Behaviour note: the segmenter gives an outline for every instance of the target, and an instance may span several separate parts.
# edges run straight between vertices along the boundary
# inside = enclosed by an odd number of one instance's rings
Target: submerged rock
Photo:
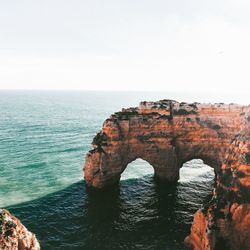
[[[15,216],[11,215],[9,211],[5,209],[0,209],[0,249],[9,250],[40,250],[40,245],[35,235],[27,230],[27,229]]]

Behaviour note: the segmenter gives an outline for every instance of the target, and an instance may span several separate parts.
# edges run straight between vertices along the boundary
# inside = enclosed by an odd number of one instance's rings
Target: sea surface
[[[86,189],[82,171],[85,153],[89,150],[93,136],[101,129],[103,121],[112,113],[124,107],[137,106],[140,100],[157,100],[167,98],[182,100],[189,99],[178,94],[141,92],[87,92],[27,91],[0,91],[0,207],[6,207],[24,223],[27,228],[35,233],[41,244],[42,249],[101,249],[105,250],[134,249],[167,249],[171,250],[184,249],[183,240],[189,233],[194,213],[211,194],[214,181],[214,170],[198,159],[185,163],[181,170],[181,177],[177,185],[168,185],[156,182],[153,177],[153,168],[145,161],[138,159],[129,165],[122,175],[120,186],[101,192],[90,192]]]

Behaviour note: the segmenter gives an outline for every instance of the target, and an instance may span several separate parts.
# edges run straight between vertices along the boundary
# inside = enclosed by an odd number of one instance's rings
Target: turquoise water
[[[0,176],[0,207],[11,205],[41,197],[64,188],[75,182],[82,180],[82,168],[85,154],[90,148],[90,144],[96,132],[100,130],[103,122],[110,114],[124,107],[138,105],[139,101],[146,95],[151,99],[163,98],[163,94],[155,93],[157,94],[119,93],[115,92],[111,93],[106,92],[58,92],[18,91],[14,92],[2,91],[0,94],[0,165],[1,169]]]
[[[174,94],[159,93],[115,92],[78,92],[0,91],[0,207],[6,207],[23,221],[28,228],[35,232],[42,245],[42,249],[183,249],[183,239],[188,234],[193,214],[201,205],[206,197],[211,193],[214,175],[212,169],[198,160],[187,163],[181,170],[181,178],[178,184],[169,186],[156,183],[153,178],[153,169],[148,163],[138,160],[130,164],[123,174],[120,186],[115,189],[99,194],[87,193],[82,175],[84,156],[89,149],[93,137],[101,127],[104,120],[112,113],[124,107],[137,106],[140,100],[157,100],[165,98],[179,98]]]

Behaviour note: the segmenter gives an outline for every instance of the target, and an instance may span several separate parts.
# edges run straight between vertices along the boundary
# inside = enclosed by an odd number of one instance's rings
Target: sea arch
[[[141,102],[138,108],[133,108],[125,109],[112,115],[104,122],[102,130],[95,136],[92,143],[93,149],[88,152],[85,163],[84,170],[85,179],[88,186],[96,188],[102,188],[119,182],[122,173],[129,163],[139,158],[148,162],[154,169],[155,177],[161,181],[172,182],[177,182],[179,178],[179,170],[184,163],[193,159],[201,159],[206,164],[214,168],[217,174],[226,156],[228,148],[238,132],[240,127],[244,120],[244,115],[250,107],[233,104],[217,104],[181,103],[170,100],[163,100],[158,102]]]

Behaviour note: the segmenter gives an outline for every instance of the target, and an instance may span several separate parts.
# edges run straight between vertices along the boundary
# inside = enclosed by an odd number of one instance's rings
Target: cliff
[[[191,233],[185,240],[186,246],[192,249],[198,250],[203,249],[207,250],[214,249],[230,249],[234,250],[243,249],[250,249],[250,151],[250,140],[249,115],[248,118],[248,123],[243,131],[238,135],[232,143],[229,149],[224,162],[218,174],[217,178],[216,187],[211,201],[195,214],[193,224],[191,229]]]
[[[172,182],[176,182],[179,177],[179,168],[187,161],[193,159],[201,159],[206,163],[214,168],[217,174],[221,166],[232,141],[243,127],[245,114],[249,111],[250,107],[233,104],[232,105],[218,104],[204,104],[194,103],[190,104],[167,100],[157,102],[142,102],[138,108],[133,108],[125,109],[112,115],[104,122],[102,130],[95,137],[92,143],[93,149],[87,154],[84,169],[85,179],[88,186],[99,188],[119,182],[121,174],[129,163],[138,158],[143,159],[148,162],[153,166],[156,177],[161,180]]]
[[[184,163],[192,159],[201,159],[207,164],[214,168],[216,175],[216,184],[212,200],[196,213],[190,235],[185,241],[186,245],[192,249],[249,249],[250,225],[250,214],[249,199],[250,195],[249,136],[250,106],[245,106],[234,104],[219,104],[181,103],[170,100],[164,100],[157,102],[143,102],[136,108],[125,109],[112,115],[104,122],[102,130],[95,137],[92,143],[93,149],[87,154],[84,169],[85,180],[88,186],[94,188],[102,188],[119,182],[121,174],[129,163],[138,158],[144,159],[153,166],[156,178],[162,181],[175,182],[179,179],[179,170]]]
[[[0,249],[11,250],[40,250],[40,246],[38,241],[37,240],[35,235],[27,230],[25,226],[15,217],[9,213],[10,212],[4,209],[0,209]]]

